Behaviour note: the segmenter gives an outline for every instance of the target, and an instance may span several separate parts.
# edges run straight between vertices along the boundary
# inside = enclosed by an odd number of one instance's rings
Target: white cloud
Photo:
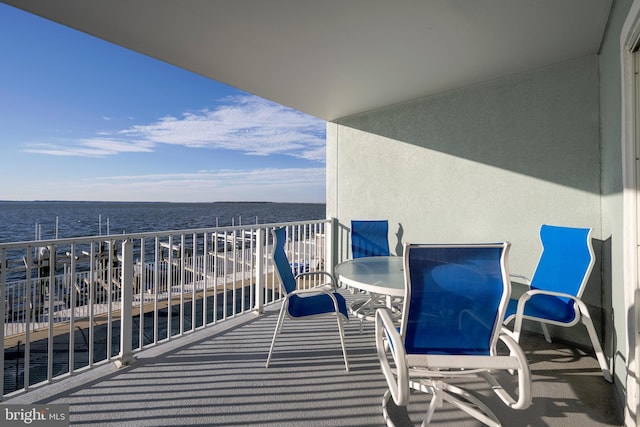
[[[286,154],[292,156],[314,160],[324,160],[325,126],[323,121],[263,99],[254,96],[230,97],[226,103],[213,110],[204,110],[186,113],[181,117],[165,117],[150,125],[137,125],[120,133],[160,144],[172,144],[190,147],[219,148],[242,151],[254,155]]]
[[[238,96],[228,98],[216,108],[184,113],[181,117],[166,116],[150,124],[137,125],[115,132],[96,132],[97,138],[72,141],[66,144],[41,144],[30,146],[24,152],[62,156],[76,156],[99,157],[109,156],[127,152],[150,152],[159,144],[179,145],[189,148],[204,148],[242,151],[249,155],[265,156],[275,154],[281,154],[310,160],[325,161],[325,125],[323,121],[255,96]]]
[[[80,144],[88,149],[92,149],[98,152],[102,151],[106,155],[111,155],[126,152],[149,152],[153,151],[153,144],[147,141],[132,141],[132,142],[103,138],[96,138],[92,139],[87,139],[82,141]]]
[[[102,138],[96,138],[92,139],[85,139],[77,141],[72,145],[40,144],[31,144],[23,151],[28,153],[58,156],[87,157],[103,157],[124,152],[151,152],[153,145],[145,141],[137,142],[132,142]]]

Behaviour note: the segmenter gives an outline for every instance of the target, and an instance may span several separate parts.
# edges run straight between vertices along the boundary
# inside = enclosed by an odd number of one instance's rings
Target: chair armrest
[[[521,319],[524,313],[525,306],[529,299],[535,295],[543,295],[560,297],[570,299],[577,303],[582,303],[580,299],[573,295],[554,291],[538,289],[532,289],[522,294],[518,299],[518,303],[515,315],[517,324],[519,318]]]
[[[413,367],[410,371],[411,378],[415,384],[420,384],[420,378],[433,379],[439,377],[451,377],[457,374],[464,376],[471,374],[475,374],[483,378],[491,386],[491,390],[502,400],[505,405],[513,409],[525,409],[530,406],[532,398],[531,393],[531,379],[530,368],[526,356],[520,346],[509,334],[501,333],[498,337],[507,347],[510,354],[472,355],[426,354],[406,355],[407,365]],[[505,371],[518,373],[518,386],[515,398],[508,390],[514,390],[511,384],[505,389],[499,380],[500,376],[493,375],[494,371]]]
[[[509,334],[501,333],[499,337],[502,342],[506,345],[510,353],[510,357],[516,359],[519,365],[517,369],[518,379],[518,399],[514,400],[502,387],[492,387],[494,391],[506,405],[514,409],[525,409],[529,407],[532,401],[531,386],[531,378],[530,367],[526,355],[519,345]]]
[[[332,289],[336,289],[336,280],[334,276],[328,272],[324,271],[309,271],[311,272],[306,272],[300,273],[295,276],[296,281],[298,278],[307,277],[305,276],[323,275],[328,276],[330,279]]]
[[[383,308],[376,310],[375,321],[375,334],[377,354],[381,365],[382,371],[389,387],[389,390],[394,401],[399,406],[405,406],[408,404],[410,395],[409,378],[409,372],[406,359],[406,354],[401,336],[393,322],[389,309]],[[387,350],[391,353],[396,369],[392,369],[388,359]]]
[[[523,294],[519,299],[525,301],[529,300],[533,296],[539,294],[554,296],[571,299],[575,301],[579,301],[581,299],[573,295],[569,294],[560,292],[541,289],[531,289]]]
[[[329,288],[325,287],[313,287],[315,288],[303,289],[297,289],[287,294],[286,293],[286,297],[289,297],[293,295],[301,295],[301,296],[305,294],[326,294],[330,296],[333,296],[334,291]]]
[[[515,314],[511,316],[508,320],[515,318],[513,331],[508,334],[518,342],[520,336],[524,314],[525,307],[530,298],[536,295],[544,295],[553,296],[570,299],[577,304],[582,313],[586,311],[586,307],[582,301],[577,297],[573,295],[554,291],[538,289],[530,289],[517,298],[518,302]]]

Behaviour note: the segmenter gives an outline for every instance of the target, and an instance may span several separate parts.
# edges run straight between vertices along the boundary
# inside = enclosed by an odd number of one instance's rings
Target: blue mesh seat
[[[529,364],[518,343],[510,336],[501,332],[502,322],[510,294],[510,286],[506,264],[509,243],[495,244],[445,245],[405,245],[404,262],[406,289],[400,329],[396,327],[388,309],[379,309],[376,313],[376,346],[383,373],[389,386],[383,400],[383,412],[389,425],[397,425],[397,419],[408,420],[406,409],[412,389],[432,394],[423,425],[430,424],[435,411],[443,401],[447,401],[487,425],[498,426],[500,422],[494,413],[475,396],[457,386],[450,384],[451,379],[469,376],[477,376],[487,381],[490,388],[505,405],[514,409],[526,409],[531,401]],[[518,373],[517,399],[499,384],[494,373],[501,370]],[[508,349],[499,354],[497,345],[500,340]]]
[[[351,239],[352,257],[357,258],[371,256],[390,256],[388,237],[388,220],[351,220]]]
[[[605,379],[611,383],[612,378],[589,312],[586,305],[581,298],[595,261],[591,240],[591,229],[541,225],[540,236],[543,250],[531,280],[523,276],[516,276],[528,286],[528,290],[517,299],[512,299],[509,303],[505,318],[505,325],[514,320],[512,336],[519,341],[523,318],[540,322],[546,341],[552,341],[546,324],[569,327],[581,322],[585,325]]]
[[[344,297],[335,291],[335,279],[330,273],[322,271],[311,271],[303,272],[294,276],[291,265],[287,257],[284,247],[286,240],[286,228],[277,228],[272,231],[274,241],[272,255],[277,275],[286,294],[281,308],[267,359],[266,366],[269,367],[276,339],[282,328],[285,316],[294,319],[301,319],[313,316],[330,316],[336,318],[344,358],[345,368],[349,370],[344,338],[343,321],[348,320],[347,306]],[[312,275],[324,276],[330,280],[331,288],[323,286],[310,289],[297,289],[296,279],[302,277]]]

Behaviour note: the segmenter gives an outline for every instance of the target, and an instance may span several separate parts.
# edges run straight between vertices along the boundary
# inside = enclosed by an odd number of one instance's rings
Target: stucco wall
[[[390,244],[392,251],[405,242],[471,242],[509,240],[513,243],[510,258],[511,272],[529,275],[534,271],[540,250],[538,231],[542,223],[593,228],[600,263],[601,240],[598,63],[596,55],[532,71],[343,119],[327,125],[327,212],[345,224],[351,219],[387,218],[390,223]],[[594,274],[588,286],[586,297],[596,319],[600,318],[601,296],[600,275]]]
[[[626,305],[624,295],[623,260],[623,200],[621,128],[621,66],[620,33],[633,0],[615,0],[603,40],[599,58],[601,113],[602,179],[602,236],[607,243],[604,248],[604,260],[617,260],[608,264],[603,264],[602,272],[603,288],[611,291],[603,294],[612,308],[608,313],[610,317],[608,324],[612,326],[608,329],[606,346],[613,349],[613,370],[619,384],[625,384],[626,367],[628,350],[626,341],[627,321]]]

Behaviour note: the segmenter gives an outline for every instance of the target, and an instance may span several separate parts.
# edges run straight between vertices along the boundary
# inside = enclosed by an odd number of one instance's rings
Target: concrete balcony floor
[[[351,320],[346,327],[347,348],[351,371],[345,371],[334,321],[317,319],[299,321],[285,320],[283,331],[278,340],[270,369],[264,367],[279,307],[269,307],[263,316],[248,315],[188,335],[137,354],[137,362],[120,370],[109,364],[4,401],[0,405],[22,403],[70,404],[70,424],[76,426],[278,426],[385,426],[380,403],[386,387],[375,351],[372,322],[365,322],[361,335],[358,320]],[[622,426],[620,406],[617,402],[614,385],[604,382],[594,355],[563,343],[548,344],[539,335],[524,335],[521,344],[529,358],[533,379],[533,404],[525,411],[510,410],[488,392],[483,382],[467,381],[465,387],[489,398],[483,400],[494,410],[505,426]],[[481,424],[446,403],[437,410],[433,425],[477,426]],[[429,397],[417,393],[409,409],[411,418],[418,426]]]

